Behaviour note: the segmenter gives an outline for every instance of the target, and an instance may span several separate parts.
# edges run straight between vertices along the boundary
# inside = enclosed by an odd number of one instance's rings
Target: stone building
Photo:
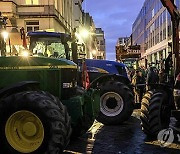
[[[116,49],[116,61],[121,61],[123,59],[123,55],[127,54],[127,51],[125,47],[126,47],[127,42],[129,38],[130,37],[121,37],[119,38],[118,39],[118,40],[116,44],[115,51]]]
[[[70,34],[73,30],[74,26],[73,15],[73,7],[74,1],[72,0],[1,0],[0,3],[0,9],[2,13],[2,17],[3,16],[8,18],[6,31],[10,32],[9,33],[9,41],[7,41],[7,52],[10,52],[10,50],[18,50],[16,51],[22,50],[22,42],[20,38],[20,28],[24,27],[25,31],[25,32],[41,30],[52,31],[61,32]]]
[[[45,30],[55,31],[62,32],[70,33],[72,31],[73,27],[73,21],[72,17],[73,11],[73,0],[3,0],[1,1],[0,2],[0,9],[1,11],[3,16],[7,16],[8,17],[10,21],[8,23],[7,27],[11,27],[9,26],[16,27],[19,31],[19,28],[24,27],[26,31]]]
[[[7,22],[7,26],[6,30],[9,32],[9,41],[7,41],[7,52],[10,50],[21,50],[22,46],[22,42],[20,38],[20,28],[24,27],[25,32],[41,30],[56,32],[69,33],[67,34],[75,35],[75,32],[79,33],[84,27],[88,30],[90,34],[86,40],[81,38],[81,39],[77,38],[78,48],[78,54],[83,53],[84,58],[95,58],[95,55],[93,53],[94,50],[97,50],[97,41],[95,33],[95,25],[92,16],[89,15],[89,13],[84,13],[82,6],[83,0],[0,0],[0,9],[3,16],[8,18]]]
[[[106,51],[105,44],[106,46],[105,42],[105,38],[104,31],[100,28],[96,28],[96,32],[97,42],[97,47],[98,51],[97,52],[97,57],[96,55],[97,59],[106,59]]]
[[[3,16],[8,18],[6,31],[8,31],[10,39],[7,42],[7,52],[10,52],[10,50],[18,50],[18,51],[22,49],[22,41],[20,38],[20,28],[24,27],[25,32],[41,30],[49,31],[54,32],[58,32],[67,33],[77,37],[78,49],[78,54],[79,58],[85,57],[86,58],[97,58],[97,54],[96,56],[93,51],[97,50],[97,39],[95,33],[96,28],[92,17],[88,13],[84,13],[82,6],[83,0],[0,0],[0,9]],[[83,29],[87,29],[89,33],[88,38],[83,38],[80,34]],[[79,38],[75,33],[78,34]]]
[[[86,52],[85,58],[96,59],[97,59],[96,50],[97,52],[97,38],[95,32],[96,29],[94,21],[92,16],[88,13],[83,13],[83,27],[86,31],[87,29],[87,37],[84,37],[85,50]]]
[[[124,59],[133,58],[140,58],[140,45],[134,44],[136,45],[132,45],[132,35],[129,37],[122,37],[118,38],[118,40],[116,44],[116,61],[123,61]]]
[[[83,21],[81,20],[83,20],[82,16],[83,18],[83,13],[82,4],[84,0],[72,0],[74,1],[73,6],[73,17],[72,15],[73,21],[73,27],[77,29],[78,32],[79,28],[83,26]]]

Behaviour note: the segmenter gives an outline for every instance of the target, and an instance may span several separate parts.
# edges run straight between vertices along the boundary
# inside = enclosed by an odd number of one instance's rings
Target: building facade
[[[126,47],[126,45],[129,39],[129,37],[121,37],[119,38],[118,39],[118,40],[116,44],[115,51],[116,49],[116,61],[122,61],[123,57],[123,55],[127,54]]]
[[[59,32],[71,34],[72,36],[76,36],[75,33],[79,34],[77,38],[78,48],[78,58],[94,58],[96,59],[99,55],[94,51],[98,51],[97,46],[97,39],[95,31],[96,30],[94,22],[92,16],[88,13],[84,13],[82,6],[83,0],[0,0],[0,11],[2,12],[2,16],[8,18],[6,31],[8,31],[9,35],[10,41],[7,41],[7,47],[6,51],[9,52],[13,50],[18,51],[23,49],[22,45],[22,41],[20,38],[20,30],[23,26],[26,32],[41,30],[49,31],[54,32]],[[89,33],[88,38],[83,38],[80,33],[83,29],[87,29]]]
[[[83,11],[82,6],[83,0],[73,0],[73,17],[72,15],[73,21],[73,27],[76,28],[77,32],[79,29],[79,28],[83,26],[83,19],[82,21],[83,17],[82,19],[83,15]]]
[[[171,19],[170,15],[167,10],[162,4],[160,0],[145,0],[144,4],[140,12],[133,25],[132,30],[132,42],[133,44],[137,44],[141,46],[141,59],[142,57],[141,64],[144,65],[145,65],[146,58],[148,63],[160,64],[168,55],[168,52],[171,52],[171,46],[168,45],[172,43],[172,34]],[[179,0],[175,0],[175,3],[178,8],[180,8],[180,2]]]
[[[118,40],[116,44],[116,61],[123,61],[124,59],[135,58],[136,58],[136,59],[140,57],[140,49],[139,45],[135,44],[137,45],[132,45],[132,35],[129,37],[122,37],[118,38]]]
[[[105,42],[105,38],[104,31],[100,28],[96,28],[96,32],[95,30],[96,34],[97,40],[97,51],[98,49],[97,54],[97,59],[106,59],[106,53]]]
[[[73,16],[72,18],[73,12],[73,0],[4,0],[0,1],[0,9],[2,13],[3,16],[7,16],[8,17],[10,21],[7,26],[11,26],[19,28],[24,27],[27,32],[29,31],[42,30],[48,30],[62,32],[70,33],[72,31],[73,27]]]
[[[11,49],[16,51],[23,50],[22,44],[22,40],[20,38],[20,30],[23,26],[26,32],[41,30],[66,33],[70,34],[74,37],[76,33],[80,34],[82,29],[86,28],[89,32],[88,38],[82,38],[82,36],[77,38],[78,48],[78,53],[80,58],[84,57],[85,58],[97,58],[95,51],[97,51],[97,38],[95,34],[95,30],[96,30],[94,22],[92,16],[88,13],[84,13],[82,6],[83,0],[0,0],[0,11],[2,12],[2,16],[8,18],[6,31],[8,31],[10,40],[6,43],[7,45],[7,52],[10,52]]]
[[[74,25],[73,18],[73,7],[74,1],[72,0],[1,0],[0,3],[0,11],[2,12],[2,16],[6,17],[8,18],[6,31],[8,31],[9,35],[9,41],[7,41],[7,45],[6,49],[7,53],[11,51],[11,52],[23,50],[22,43],[20,36],[20,30],[23,26],[26,32],[41,30],[52,31],[61,32],[70,34],[73,30],[75,23]]]
[[[85,13],[84,11],[83,16],[83,29],[87,31],[88,34],[86,35],[88,36],[83,38],[85,49],[85,58],[96,59],[97,59],[97,48],[98,50],[97,43],[97,39],[95,31],[96,29],[94,21],[92,16],[88,13]]]

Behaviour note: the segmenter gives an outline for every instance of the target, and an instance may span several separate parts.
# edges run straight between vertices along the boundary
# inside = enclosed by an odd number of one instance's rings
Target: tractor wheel
[[[169,100],[168,97],[167,93],[163,91],[147,91],[142,100],[141,109],[141,117],[140,115],[141,121],[141,125],[143,132],[147,135],[151,136],[155,136],[163,129],[168,128],[170,122],[171,108],[168,101]]]
[[[66,109],[58,99],[52,95],[48,93],[44,92],[30,91],[26,91],[28,92],[23,92],[12,95],[0,101],[0,125],[1,153],[13,154],[26,153],[41,154],[48,153],[46,154],[53,153],[57,154],[61,153],[70,140],[71,128],[71,121]]]
[[[97,118],[98,121],[104,123],[102,124],[111,125],[119,124],[127,120],[131,115],[133,111],[134,105],[133,106],[134,99],[132,91],[123,83],[115,81],[109,81],[102,85],[100,87],[100,112]]]

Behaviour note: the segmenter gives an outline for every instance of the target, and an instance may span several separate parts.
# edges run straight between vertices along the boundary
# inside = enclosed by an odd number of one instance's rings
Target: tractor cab
[[[64,58],[70,60],[72,59],[72,53],[70,49],[71,45],[70,40],[71,39],[70,35],[62,33],[52,32],[46,32],[42,31],[44,32],[30,32],[26,35],[29,37],[30,44],[29,45],[29,54],[31,54],[34,56],[41,56],[59,58]]]
[[[52,32],[40,31],[32,32],[28,32],[27,34],[27,38],[23,30],[25,29],[21,28],[21,35],[16,35],[17,45],[13,44],[13,42],[9,42],[10,45],[13,45],[13,47],[6,49],[6,44],[7,40],[4,40],[1,36],[0,39],[0,55],[4,57],[17,56],[22,56],[29,57],[27,56],[36,57],[57,58],[70,60],[74,59],[72,57],[71,45],[72,40],[70,35],[64,33]]]

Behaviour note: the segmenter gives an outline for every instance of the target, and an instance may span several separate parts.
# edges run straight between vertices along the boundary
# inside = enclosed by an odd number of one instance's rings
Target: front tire
[[[110,125],[114,125],[119,124],[127,120],[131,115],[133,111],[134,106],[133,103],[134,102],[133,97],[134,99],[132,91],[123,83],[115,81],[109,81],[102,85],[100,87],[100,112],[98,117],[97,118],[98,121],[104,123],[102,124]]]
[[[26,92],[23,92],[12,95],[0,101],[0,127],[1,149],[2,153],[14,154],[25,153],[42,154],[47,153],[45,154],[54,153],[61,153],[69,141],[71,131],[70,118],[65,107],[62,104],[57,98],[50,94],[45,92],[30,91]]]
[[[163,129],[168,128],[170,121],[171,108],[169,104],[169,101],[167,93],[164,91],[155,90],[153,91],[147,91],[142,100],[141,111],[141,117],[140,115],[141,122],[141,126],[144,133],[149,136],[155,136]]]

